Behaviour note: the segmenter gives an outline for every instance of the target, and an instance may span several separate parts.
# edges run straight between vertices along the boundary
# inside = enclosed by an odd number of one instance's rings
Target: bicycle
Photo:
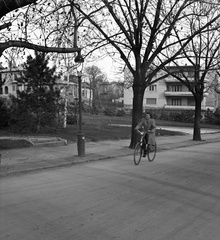
[[[143,147],[145,143],[144,141],[145,141],[144,135],[145,136],[144,132],[142,132],[138,130],[137,132],[141,135],[141,137],[139,141],[136,145],[134,151],[134,164],[137,165],[139,164],[144,153],[144,149]],[[150,150],[149,145],[150,144],[146,144],[147,154],[148,159],[151,163],[155,158],[156,154],[156,141],[155,144],[152,150],[151,148]]]

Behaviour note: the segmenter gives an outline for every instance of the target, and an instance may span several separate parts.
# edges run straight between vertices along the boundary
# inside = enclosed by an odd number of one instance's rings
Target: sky
[[[120,67],[113,59],[109,57],[104,57],[106,58],[101,59],[98,61],[93,62],[90,64],[88,65],[95,65],[99,67],[101,71],[107,75],[108,81],[119,81],[117,80],[123,81],[123,74],[120,74],[119,71]]]

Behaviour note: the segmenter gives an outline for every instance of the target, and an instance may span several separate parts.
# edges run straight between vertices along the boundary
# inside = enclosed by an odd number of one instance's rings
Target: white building
[[[186,86],[179,81],[175,77],[169,76],[164,79],[146,88],[144,95],[143,104],[143,110],[146,109],[162,108],[172,110],[195,110],[195,103],[194,98],[192,94]],[[133,92],[132,87],[128,89],[124,89],[124,106],[125,110],[131,110],[133,103]],[[210,100],[207,106],[207,98],[209,97],[207,93],[205,93],[204,98],[202,102],[202,110],[206,110],[208,108],[212,109],[214,106]],[[184,73],[187,74],[189,81],[191,77],[194,82],[194,73],[192,67],[188,66],[184,66]]]
[[[65,92],[68,102],[73,102],[77,99],[79,98],[79,83],[78,76],[73,74],[69,75],[64,76],[64,80],[59,80],[57,83],[60,89],[63,88],[65,89]],[[93,93],[89,87],[89,84],[85,81],[84,80],[83,76],[82,78],[81,91],[82,97],[82,101],[88,103],[90,98],[91,101],[93,98]]]
[[[17,94],[17,90],[21,90],[20,91],[24,90],[25,87],[24,84],[18,84],[17,81],[18,78],[21,77],[23,69],[21,66],[12,68],[11,69],[5,68],[4,68],[0,66],[0,80],[3,84],[0,88],[0,97],[7,99],[8,99],[10,95],[12,95],[16,96]]]
[[[17,92],[18,90],[22,91],[25,90],[25,85],[17,82],[18,81],[16,80],[22,76],[23,68],[22,66],[15,67],[10,69],[6,68],[3,68],[0,64],[0,80],[3,84],[0,88],[0,97],[5,99],[9,99],[10,95],[12,95],[17,96]],[[69,102],[73,102],[77,97],[78,99],[78,77],[74,75],[70,75],[68,79],[66,77],[62,82],[59,78],[57,81],[57,85],[61,90],[61,88],[65,88],[66,92],[65,96],[67,97]],[[92,99],[92,95],[90,96],[91,92],[87,83],[83,80],[82,83],[82,100],[86,102],[88,102],[90,97]]]

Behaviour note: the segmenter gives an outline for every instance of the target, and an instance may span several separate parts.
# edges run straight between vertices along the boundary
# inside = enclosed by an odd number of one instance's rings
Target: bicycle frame
[[[140,140],[138,142],[135,147],[134,154],[134,159],[135,165],[138,165],[140,162],[142,157],[142,153],[146,150],[147,156],[149,161],[152,162],[154,159],[156,155],[156,143],[155,141],[154,149],[152,152],[149,148],[148,142],[147,144],[145,141],[145,137],[147,133],[142,132],[138,130],[137,131],[141,136]],[[139,145],[141,150],[139,153],[138,148],[138,144]],[[143,147],[143,145],[146,145],[146,147]],[[139,156],[138,158],[138,154],[140,154]]]
[[[145,140],[144,138],[145,136],[147,134],[138,130],[137,131],[141,136],[140,140],[139,141],[142,148]]]

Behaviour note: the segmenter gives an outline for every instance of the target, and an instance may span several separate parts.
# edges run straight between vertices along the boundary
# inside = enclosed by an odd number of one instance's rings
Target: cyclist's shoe
[[[148,154],[147,150],[144,150],[143,157],[146,157],[147,153]]]

